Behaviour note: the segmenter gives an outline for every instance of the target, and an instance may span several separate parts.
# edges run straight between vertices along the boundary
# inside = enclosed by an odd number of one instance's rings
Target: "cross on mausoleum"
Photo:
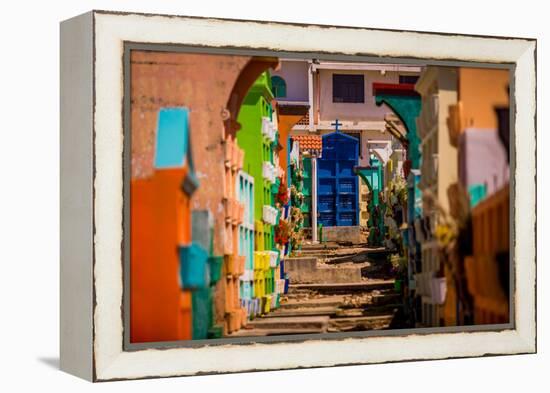
[[[335,132],[339,132],[340,131],[339,126],[343,125],[342,124],[342,122],[341,124],[337,118],[334,123],[330,123],[332,124],[330,125],[335,127]]]

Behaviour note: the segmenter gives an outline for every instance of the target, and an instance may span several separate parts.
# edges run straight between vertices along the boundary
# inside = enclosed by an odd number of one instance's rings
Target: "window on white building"
[[[399,75],[399,83],[402,84],[415,84],[419,78],[419,76],[417,75]]]
[[[364,75],[358,74],[332,74],[333,86],[333,103],[365,103]]]
[[[287,95],[286,91],[287,85],[286,87],[286,82],[282,77],[278,76],[272,76],[271,80],[272,84],[272,88],[275,98],[283,98]]]

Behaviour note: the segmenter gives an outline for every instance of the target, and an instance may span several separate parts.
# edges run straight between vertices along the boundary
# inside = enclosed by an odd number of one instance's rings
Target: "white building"
[[[278,70],[272,73],[273,91],[280,106],[309,106],[309,112],[305,119],[296,125],[292,131],[293,135],[309,133],[322,134],[333,132],[336,118],[342,125],[338,128],[343,132],[360,140],[359,154],[359,166],[369,166],[370,154],[375,154],[385,168],[391,158],[402,163],[402,154],[393,154],[395,149],[402,150],[398,142],[390,133],[386,132],[387,118],[392,118],[394,123],[399,127],[400,120],[396,120],[392,110],[384,105],[380,106],[376,105],[373,89],[374,83],[395,84],[402,83],[415,84],[421,70],[420,66],[350,63],[312,60],[282,59]],[[367,218],[366,203],[361,203],[360,225],[366,226]],[[368,187],[360,182],[359,201],[366,202]],[[312,226],[316,227],[316,216],[312,214]],[[312,205],[315,205],[315,196],[312,195]],[[315,170],[315,162],[311,166]],[[317,210],[312,206],[312,212]]]

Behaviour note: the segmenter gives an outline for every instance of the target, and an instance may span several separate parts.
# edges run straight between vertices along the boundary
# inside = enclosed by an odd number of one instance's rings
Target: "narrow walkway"
[[[298,263],[303,261],[306,266],[314,262],[314,270],[310,266],[300,272],[300,283],[291,281],[288,294],[282,298],[280,308],[263,317],[258,318],[248,323],[248,327],[231,336],[259,336],[376,330],[402,327],[400,323],[403,306],[401,296],[394,288],[395,280],[386,260],[387,250],[369,248],[365,246],[341,247],[335,243],[318,245],[306,245],[298,255]],[[354,281],[342,282],[342,275],[324,274],[324,269],[348,270]],[[332,278],[337,276],[338,282],[323,282],[323,277]]]

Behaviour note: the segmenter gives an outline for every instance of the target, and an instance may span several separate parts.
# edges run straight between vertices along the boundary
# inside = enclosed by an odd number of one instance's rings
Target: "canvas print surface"
[[[289,58],[134,50],[130,51],[130,119],[129,234],[130,238],[129,283],[129,343],[150,343],[228,338],[317,334],[510,323],[510,228],[509,165],[510,73],[507,69],[330,61],[316,58]]]

